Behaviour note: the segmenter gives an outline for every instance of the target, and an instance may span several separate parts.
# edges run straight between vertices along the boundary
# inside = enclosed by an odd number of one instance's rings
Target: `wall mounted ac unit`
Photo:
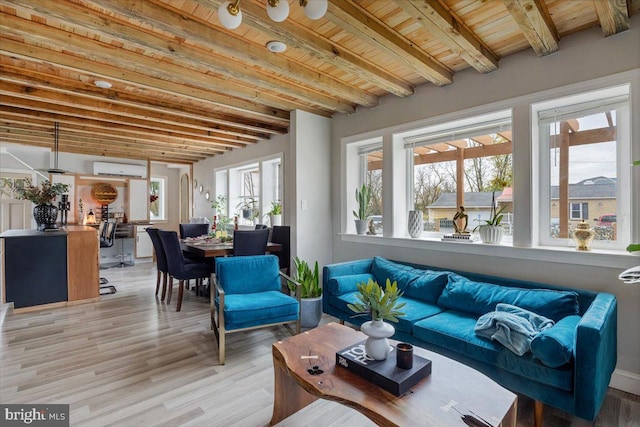
[[[142,165],[126,164],[99,162],[93,162],[93,171],[94,175],[118,176],[131,177],[146,177],[146,166]]]

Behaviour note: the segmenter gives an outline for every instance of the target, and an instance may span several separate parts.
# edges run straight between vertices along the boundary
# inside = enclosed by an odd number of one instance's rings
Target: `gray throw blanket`
[[[519,307],[508,304],[501,303],[496,305],[496,311],[490,312],[483,315],[478,319],[475,328],[475,332],[477,335],[497,341],[516,354],[521,356],[530,350],[530,345],[532,340],[536,335],[544,330],[553,326],[554,322],[547,318]]]

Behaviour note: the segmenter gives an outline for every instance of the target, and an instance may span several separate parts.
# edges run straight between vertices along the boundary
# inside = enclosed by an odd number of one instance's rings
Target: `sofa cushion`
[[[432,315],[439,313],[443,311],[441,307],[418,300],[403,297],[399,297],[399,303],[403,302],[407,304],[400,310],[406,315],[399,317],[399,323],[388,322],[398,330],[409,334],[412,332],[413,324],[417,321]],[[357,291],[340,295],[330,300],[331,305],[346,313],[350,313],[352,316],[356,316],[356,313],[351,311],[347,305],[359,302]],[[360,316],[361,321],[371,320],[369,315]]]
[[[553,320],[557,322],[564,317],[578,314],[578,304],[577,293],[572,291],[561,291],[546,289],[531,289],[510,287],[474,281],[454,273],[449,273],[448,282],[438,300],[438,305],[453,309],[481,315],[493,311],[498,303],[505,303],[517,306]]]
[[[558,368],[551,368],[538,362],[532,354],[528,353],[522,356],[518,356],[498,343],[478,336],[474,332],[477,316],[467,312],[449,310],[415,322],[413,330],[413,334],[416,338],[464,355],[479,361],[484,362],[533,381],[568,391],[572,390],[573,375],[572,366],[568,365]]]
[[[405,291],[405,296],[416,299],[422,300],[431,303],[436,304],[442,292],[448,281],[448,276],[450,273],[446,271],[438,271],[413,269],[418,275],[415,279],[411,281]]]
[[[367,274],[358,274],[341,276],[335,277],[329,280],[328,284],[328,288],[326,291],[333,295],[339,295],[343,294],[357,291],[357,284],[364,282],[364,283],[368,283],[369,279],[374,280],[376,279],[370,274],[366,273]]]
[[[396,281],[399,289],[405,291],[410,282],[418,277],[420,275],[415,271],[421,271],[409,266],[391,261],[381,257],[376,256],[373,260],[371,272],[378,284],[384,288],[388,279],[392,282]]]
[[[582,317],[578,316],[567,316],[559,321],[551,328],[545,330],[534,337],[531,343],[531,351],[535,357],[539,359],[545,365],[553,368],[561,366],[567,363],[572,359],[577,330],[577,325]]]

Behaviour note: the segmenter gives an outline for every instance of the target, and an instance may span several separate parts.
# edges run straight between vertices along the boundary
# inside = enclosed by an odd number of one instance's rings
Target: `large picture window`
[[[628,87],[620,87],[556,100],[534,106],[537,115],[542,167],[540,231],[540,243],[550,245],[573,245],[571,237],[579,222],[586,221],[593,229],[596,235],[593,247],[618,248],[630,237],[629,224],[625,219],[629,217],[629,197],[621,188],[629,188],[628,173],[618,159],[629,159],[628,127],[629,123]]]

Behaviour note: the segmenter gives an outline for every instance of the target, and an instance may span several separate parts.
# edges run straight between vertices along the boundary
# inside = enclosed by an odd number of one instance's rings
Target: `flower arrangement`
[[[398,316],[404,316],[404,312],[399,311],[406,303],[398,303],[398,300],[404,293],[398,289],[396,280],[392,284],[387,277],[385,290],[383,291],[381,286],[375,281],[369,279],[368,283],[361,282],[357,286],[359,293],[356,297],[361,301],[353,304],[348,304],[348,307],[359,315],[365,315],[370,313],[372,320],[386,320],[394,322],[398,322]]]
[[[23,181],[16,181],[9,185],[13,191],[14,197],[21,200],[28,200],[37,205],[41,205],[52,204],[58,195],[68,192],[69,188],[69,185],[60,183],[53,184],[47,180],[42,182],[39,187],[32,185],[30,178]]]

